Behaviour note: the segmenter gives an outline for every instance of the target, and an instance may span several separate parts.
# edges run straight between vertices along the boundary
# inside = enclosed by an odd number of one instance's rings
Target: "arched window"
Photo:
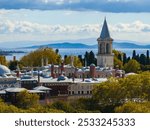
[[[102,44],[99,44],[99,53],[102,54]]]
[[[108,55],[109,51],[109,43],[107,43],[106,46],[106,52]]]

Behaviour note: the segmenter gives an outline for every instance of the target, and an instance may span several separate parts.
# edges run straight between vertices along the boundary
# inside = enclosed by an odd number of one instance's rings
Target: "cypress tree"
[[[126,54],[125,52],[123,55],[123,66],[126,62],[127,64],[127,59]]]
[[[146,65],[150,65],[150,59],[149,54],[149,50],[147,50],[146,57]]]
[[[132,59],[136,59],[136,52],[137,51],[133,50]]]

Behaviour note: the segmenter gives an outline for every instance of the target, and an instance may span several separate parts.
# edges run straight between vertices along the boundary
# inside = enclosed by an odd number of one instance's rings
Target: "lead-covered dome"
[[[0,65],[0,74],[1,76],[9,74],[11,74],[11,72],[9,68],[3,65]]]
[[[57,79],[57,81],[62,81],[67,79],[68,78],[63,75],[60,75]]]

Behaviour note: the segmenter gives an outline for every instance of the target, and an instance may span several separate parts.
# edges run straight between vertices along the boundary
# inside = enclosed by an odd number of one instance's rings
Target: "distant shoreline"
[[[6,51],[0,50],[0,55],[5,56],[10,56],[14,54],[21,53],[27,53],[23,51]]]

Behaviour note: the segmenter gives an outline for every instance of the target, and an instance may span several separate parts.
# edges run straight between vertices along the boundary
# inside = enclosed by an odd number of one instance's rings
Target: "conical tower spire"
[[[100,38],[105,39],[106,38],[110,38],[110,36],[107,24],[106,17],[105,18],[102,29],[101,33]]]

